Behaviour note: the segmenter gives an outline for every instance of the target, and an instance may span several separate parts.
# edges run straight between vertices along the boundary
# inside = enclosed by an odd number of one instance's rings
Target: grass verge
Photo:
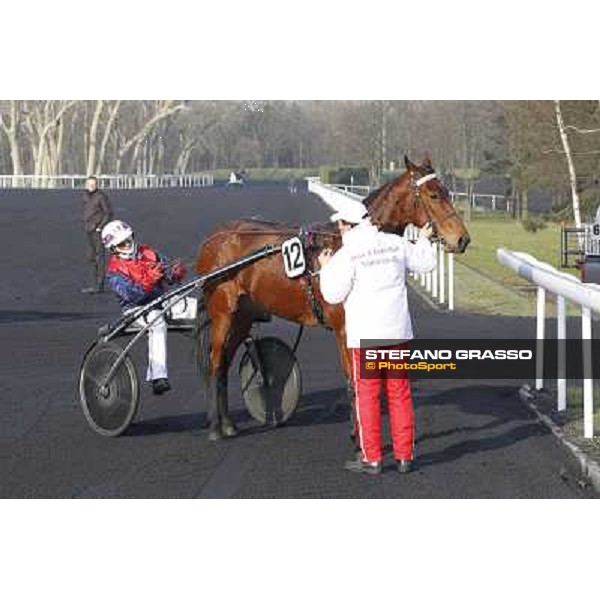
[[[495,315],[522,316],[535,316],[536,304],[535,287],[512,271],[499,263],[496,257],[496,248],[503,247],[509,250],[526,252],[539,260],[558,268],[560,263],[560,227],[554,223],[548,223],[546,228],[535,233],[527,232],[520,223],[504,216],[490,217],[472,219],[468,226],[472,241],[464,255],[456,255],[455,268],[455,297],[457,309],[471,312]],[[547,302],[547,316],[555,316],[555,302]],[[574,316],[580,314],[578,308],[567,303],[567,313]],[[568,273],[577,274],[572,270],[563,270]]]

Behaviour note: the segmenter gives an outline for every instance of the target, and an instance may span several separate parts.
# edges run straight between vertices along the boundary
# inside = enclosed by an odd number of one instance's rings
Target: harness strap
[[[315,294],[314,288],[312,280],[312,275],[309,270],[308,274],[303,275],[301,279],[304,285],[310,306],[313,314],[321,326],[331,330],[331,327],[326,323],[322,306]],[[302,243],[304,252],[307,256],[311,249],[313,232],[308,228],[302,226],[298,232],[298,236]]]
[[[312,312],[319,324],[327,329],[331,330],[331,327],[326,323],[322,306],[315,294],[311,276],[304,275],[302,278]]]
[[[421,177],[421,178],[415,181],[415,185],[418,189],[421,185],[429,181],[437,178],[437,174],[435,173],[431,173]]]
[[[411,181],[413,188],[413,197],[415,206],[419,205],[425,213],[428,220],[436,229],[443,222],[449,219],[454,218],[460,220],[459,216],[455,208],[448,214],[438,220],[434,219],[429,208],[421,196],[420,189],[421,185],[431,180],[438,178],[437,173],[431,173],[422,177],[417,180],[413,180],[411,174]],[[435,236],[437,237],[437,232],[435,232]]]

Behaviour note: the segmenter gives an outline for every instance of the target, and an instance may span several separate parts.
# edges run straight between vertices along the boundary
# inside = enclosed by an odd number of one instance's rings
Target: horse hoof
[[[236,427],[231,423],[227,423],[222,425],[221,430],[223,437],[228,438],[234,437],[238,435],[238,431]]]
[[[208,436],[208,440],[211,442],[216,442],[222,439],[222,435],[220,431],[217,429],[211,429],[209,432]]]

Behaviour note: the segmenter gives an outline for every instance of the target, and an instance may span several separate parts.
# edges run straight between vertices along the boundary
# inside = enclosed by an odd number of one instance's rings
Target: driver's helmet
[[[134,239],[134,233],[132,228],[126,223],[120,220],[114,220],[105,225],[101,233],[101,239],[103,244],[106,248],[120,257],[126,259],[130,259],[135,256],[137,248]]]

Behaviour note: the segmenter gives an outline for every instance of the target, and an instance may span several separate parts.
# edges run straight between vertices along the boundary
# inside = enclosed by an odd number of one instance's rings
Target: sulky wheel
[[[124,432],[130,424],[135,416],[139,402],[139,386],[137,374],[131,359],[127,356],[115,373],[111,381],[103,388],[103,382],[110,369],[123,352],[123,348],[117,344],[112,342],[105,343],[96,342],[87,352],[80,368],[79,381],[80,402],[85,416],[92,429],[103,436],[115,437]]]
[[[298,362],[290,347],[281,340],[274,337],[263,337],[252,342],[256,351],[255,355],[261,362],[260,371],[256,366],[248,349],[242,357],[240,364],[240,376],[244,401],[248,410],[254,419],[263,424],[279,425],[287,421],[296,409],[301,392],[301,374]]]

